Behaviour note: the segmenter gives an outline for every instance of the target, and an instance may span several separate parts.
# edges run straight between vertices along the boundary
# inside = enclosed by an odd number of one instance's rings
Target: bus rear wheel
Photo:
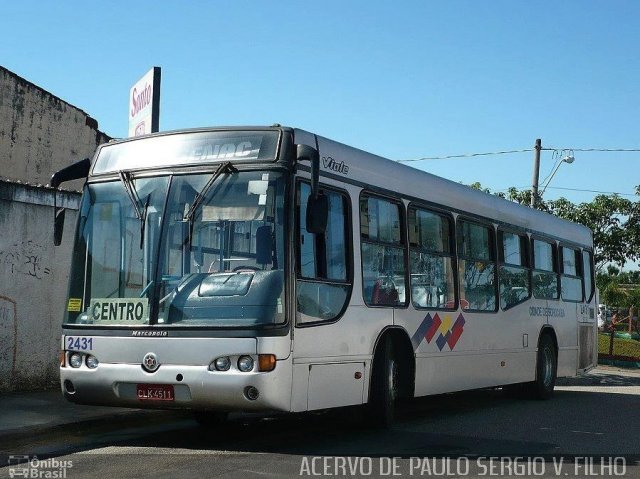
[[[393,345],[391,338],[387,336],[376,352],[373,362],[373,369],[368,407],[368,413],[370,424],[376,427],[388,428],[393,424],[395,406],[398,395],[398,364],[394,356]]]
[[[544,334],[540,339],[537,356],[536,373],[536,379],[528,385],[530,396],[539,399],[548,399],[553,396],[554,389],[557,376],[557,354],[553,340],[549,334]]]

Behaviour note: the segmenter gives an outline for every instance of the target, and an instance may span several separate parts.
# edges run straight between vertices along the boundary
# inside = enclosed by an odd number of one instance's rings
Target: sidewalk
[[[78,405],[67,401],[63,396],[60,389],[45,391],[4,393],[0,395],[0,437],[5,438],[9,436],[25,434],[32,434],[42,430],[64,425],[78,423],[87,421],[157,413],[157,411],[108,407],[88,406]]]

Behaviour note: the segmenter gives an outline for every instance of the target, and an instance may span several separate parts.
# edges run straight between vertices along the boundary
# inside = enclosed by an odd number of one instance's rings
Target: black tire
[[[398,379],[397,362],[394,356],[393,345],[390,337],[388,335],[379,346],[374,357],[371,384],[368,407],[368,413],[370,424],[375,427],[388,428],[392,425],[394,418],[394,410],[398,395]]]
[[[200,426],[206,428],[217,428],[221,427],[225,425],[228,417],[228,413],[222,412],[200,411],[194,411],[193,416]]]
[[[528,384],[528,388],[530,396],[537,399],[550,399],[553,395],[557,374],[557,352],[553,341],[550,335],[544,334],[540,339],[537,356],[536,371],[536,380]]]

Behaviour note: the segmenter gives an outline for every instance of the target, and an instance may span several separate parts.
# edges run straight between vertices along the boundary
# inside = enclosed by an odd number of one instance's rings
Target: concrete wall
[[[111,139],[99,130],[97,121],[90,117],[86,113],[0,66],[0,177],[35,184],[48,184],[52,173],[76,161],[92,156],[97,146]],[[82,182],[76,181],[64,185],[69,189],[80,189]]]
[[[0,391],[37,389],[54,386],[58,383],[58,355],[62,316],[66,299],[73,231],[80,194],[69,191],[58,194],[58,200],[75,209],[67,211],[64,240],[60,247],[53,248],[53,190],[39,185],[48,183],[54,172],[84,158],[92,157],[98,145],[111,139],[98,129],[98,123],[81,110],[0,66]],[[80,190],[85,180],[78,180],[62,185],[66,190]]]
[[[63,244],[58,247],[53,247],[53,189],[0,181],[0,391],[43,389],[57,385],[59,376],[58,369],[58,358],[62,319],[66,299],[72,241],[80,194],[71,192],[58,193],[57,204],[67,206]]]

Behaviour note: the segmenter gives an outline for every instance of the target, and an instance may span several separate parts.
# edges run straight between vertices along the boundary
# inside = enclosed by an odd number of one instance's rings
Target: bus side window
[[[530,297],[530,278],[528,245],[527,236],[499,230],[498,235],[498,248],[500,265],[499,272],[500,305],[503,310],[507,309],[524,301]]]
[[[402,231],[400,204],[367,195],[363,195],[360,200],[361,255],[362,259],[363,289],[363,299],[368,306],[400,306],[406,304],[405,275],[405,251]]]
[[[494,232],[493,227],[483,225],[460,219],[458,223],[458,260],[460,291],[460,302],[463,310],[487,311],[497,311],[497,285],[495,279],[495,255]]]
[[[582,276],[581,265],[579,251],[568,247],[560,247],[562,261],[561,266],[561,299],[568,301],[582,301],[583,297]]]
[[[583,249],[582,254],[583,269],[584,287],[584,297],[586,302],[588,302],[592,299],[594,291],[593,271],[592,264],[593,264],[592,257],[592,252]]]
[[[411,206],[408,211],[408,222],[410,253],[410,275],[412,304],[417,308],[424,308],[451,309],[455,308],[455,299],[453,251],[453,240],[452,219],[446,216]]]
[[[306,230],[306,220],[307,204],[311,191],[310,184],[300,181],[297,192],[297,230],[298,234],[297,257],[297,311],[303,315],[298,318],[298,323],[334,320],[340,315],[344,308],[351,289],[351,277],[350,268],[351,248],[348,197],[342,193],[322,188],[320,193],[328,197],[329,210],[326,230],[323,235],[311,233]]]
[[[533,258],[533,296],[539,299],[558,299],[559,295],[557,271],[556,250],[557,249],[555,243],[534,239],[532,240]]]

